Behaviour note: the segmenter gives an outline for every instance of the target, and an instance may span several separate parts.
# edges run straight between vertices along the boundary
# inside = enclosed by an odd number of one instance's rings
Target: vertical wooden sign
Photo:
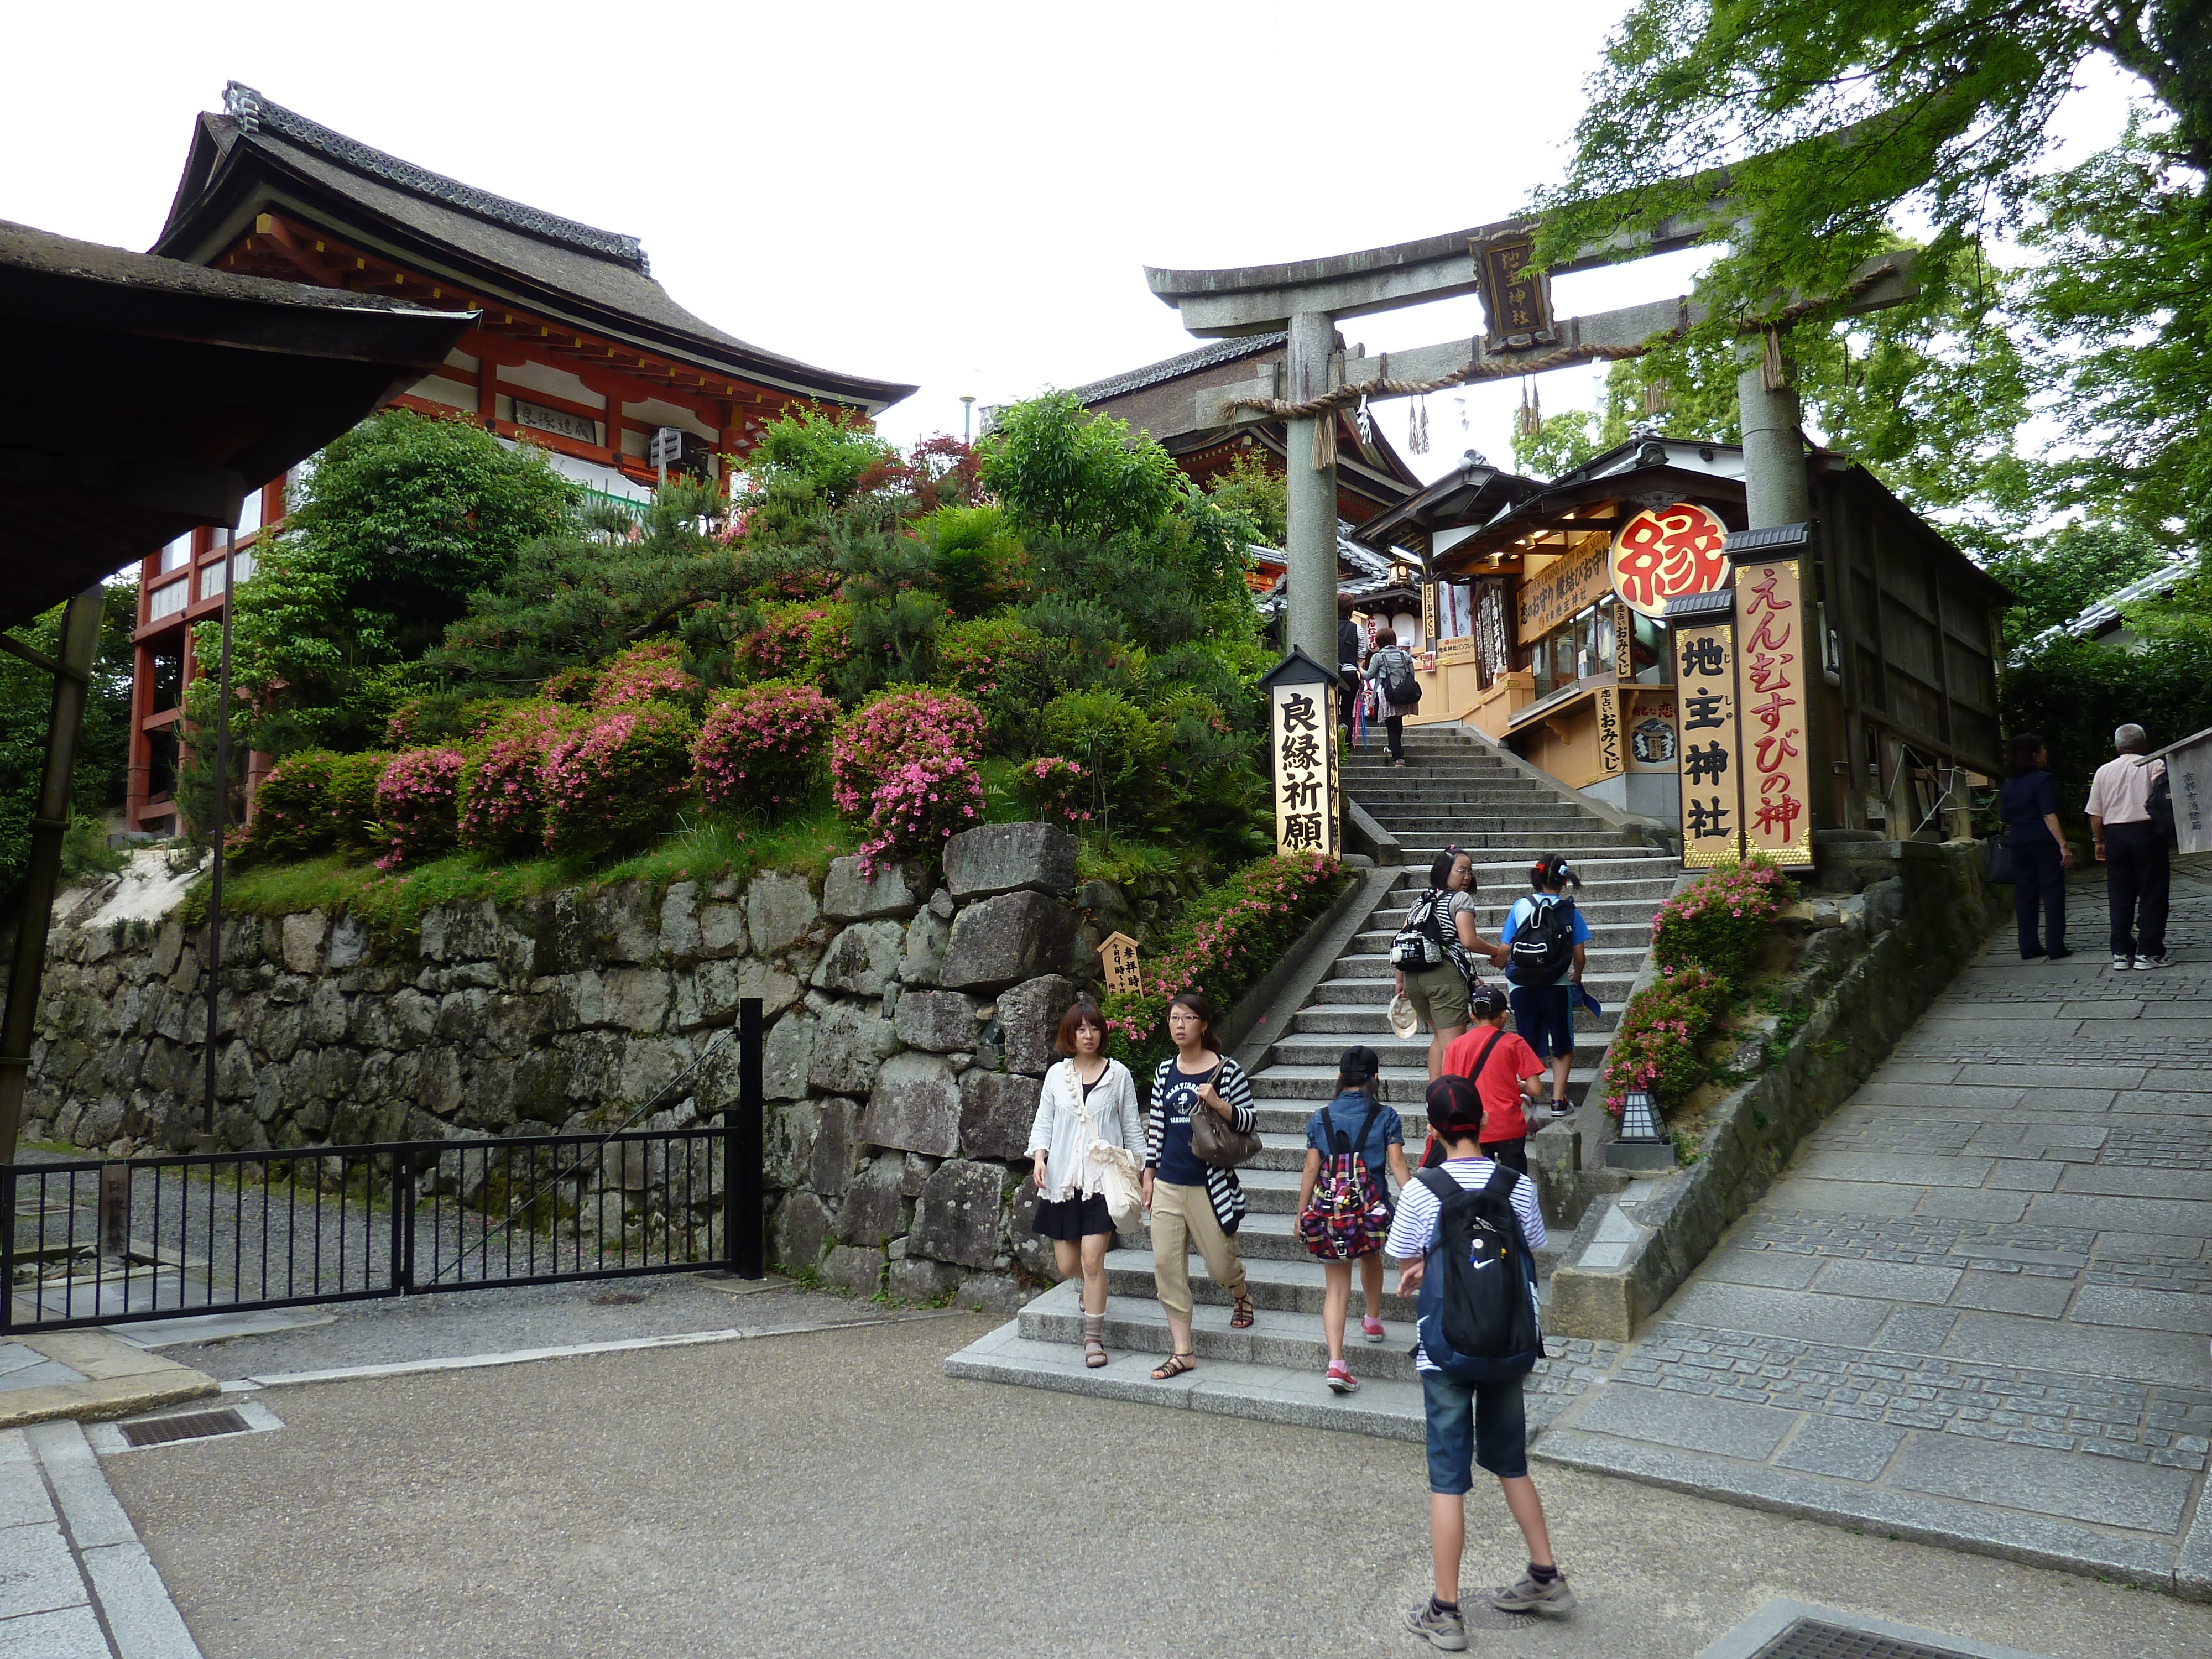
[[[1739,564],[1734,573],[1741,641],[1737,672],[1740,689],[1742,823],[1747,853],[1761,853],[1783,866],[1810,866],[1814,862],[1805,708],[1808,639],[1802,585],[1802,559],[1796,557]]]
[[[1138,942],[1118,931],[1109,935],[1098,946],[1109,994],[1142,994]]]
[[[1626,769],[1621,712],[1622,692],[1613,687],[1601,687],[1595,693],[1598,756],[1601,775],[1607,778],[1621,775]]]
[[[1340,852],[1334,687],[1321,678],[1285,675],[1271,683],[1271,743],[1274,775],[1274,804],[1279,854],[1321,853],[1334,856]],[[1288,661],[1306,662],[1299,653]]]
[[[1617,603],[1611,607],[1614,637],[1614,672],[1616,678],[1623,682],[1632,681],[1635,678],[1633,628],[1634,611],[1625,603]]]
[[[1711,606],[1704,616],[1669,614],[1677,668],[1680,777],[1685,868],[1703,868],[1741,859],[1743,843],[1741,790],[1742,734],[1737,712],[1735,629],[1728,609]]]
[[[1439,639],[1437,582],[1424,581],[1420,586],[1421,625],[1425,647],[1430,652],[1436,651]]]

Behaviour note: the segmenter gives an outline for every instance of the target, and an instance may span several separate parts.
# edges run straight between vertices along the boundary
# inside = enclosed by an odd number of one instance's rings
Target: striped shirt
[[[1425,1258],[1435,1241],[1442,1201],[1418,1178],[1401,1189],[1383,1254],[1393,1260],[1406,1261]],[[1516,1180],[1510,1197],[1529,1250],[1541,1249],[1547,1243],[1547,1235],[1533,1178],[1522,1176]],[[1486,1184],[1497,1166],[1490,1158],[1453,1158],[1440,1165],[1463,1189],[1471,1190]],[[1418,1370],[1437,1371],[1418,1343],[1414,1353]]]
[[[1158,1172],[1172,1128],[1188,1153],[1190,1105],[1176,1112],[1169,1097],[1185,1092],[1174,1088],[1177,1062],[1173,1056],[1161,1062],[1153,1077],[1151,1105],[1146,1118],[1146,1168]],[[1209,1203],[1223,1231],[1234,1234],[1246,1212],[1247,1202],[1234,1170],[1203,1166]],[[1256,1121],[1249,1081],[1236,1060],[1224,1056],[1213,1087],[1231,1107],[1231,1124],[1238,1131],[1251,1132]],[[1212,1110],[1202,1103],[1194,1109]]]

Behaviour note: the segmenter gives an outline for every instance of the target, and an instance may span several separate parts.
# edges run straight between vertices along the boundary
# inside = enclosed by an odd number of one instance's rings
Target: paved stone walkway
[[[1782,1508],[2212,1595],[2212,1506],[2203,1504],[2212,1399],[2212,885],[2198,876],[2179,883],[2170,969],[2115,973],[2101,950],[2058,964],[2020,963],[2007,929],[1925,1016],[1885,1066],[1803,1146],[1791,1166],[1595,1387],[1565,1411],[1540,1448],[1546,1457]],[[2073,894],[2079,943],[2102,936],[2103,890],[2094,883]]]

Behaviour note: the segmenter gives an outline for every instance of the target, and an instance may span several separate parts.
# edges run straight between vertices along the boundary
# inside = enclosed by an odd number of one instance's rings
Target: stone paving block
[[[13,1527],[0,1534],[0,1620],[88,1603],[88,1595],[58,1524],[49,1522]]]
[[[2024,1144],[2028,1126],[2014,1115],[2004,1119],[1981,1123],[1970,1141],[1968,1150],[1975,1153],[2000,1157],[2008,1155]]]
[[[1792,1413],[1764,1407],[1665,1390],[1615,1384],[1597,1391],[1573,1419],[1576,1427],[1666,1446],[1763,1462],[1771,1455],[1796,1419]]]
[[[2139,1329],[2185,1332],[2212,1336],[2212,1296],[2089,1285],[2076,1293],[2069,1316],[2075,1322],[2126,1327]]]
[[[2055,1189],[2061,1181],[2063,1168],[2038,1158],[2006,1158],[1997,1160],[1984,1186],[1986,1191],[2017,1194],[2049,1192]],[[2020,1219],[2019,1210],[2001,1218],[1994,1212],[1987,1218]]]
[[[2018,1109],[2049,1112],[2066,1111],[2086,1114],[2107,1112],[2118,1100],[2132,1101],[2137,1097],[2133,1094],[2119,1094],[2111,1088],[2087,1086],[2087,1079],[2105,1076],[2102,1068],[2090,1068],[2085,1074],[2082,1068],[2073,1068],[2072,1074],[2077,1080],[2063,1084],[2056,1083],[2024,1091]],[[2053,1079],[2069,1075],[2068,1072],[2055,1070],[2047,1076]]]
[[[1810,1419],[1771,1462],[1779,1467],[1861,1482],[1875,1480],[1907,1435],[1905,1431],[1841,1418],[1817,1417]]]
[[[2094,1238],[2094,1249],[2100,1258],[2201,1254],[2209,1241],[2192,1241],[2171,1235],[2112,1231],[2098,1232]]]
[[[1809,1288],[1829,1294],[1939,1304],[1946,1302],[1961,1277],[1959,1268],[1848,1260],[1828,1261]]]
[[[79,1606],[0,1621],[0,1659],[110,1659],[112,1650],[100,1631],[98,1620],[88,1606]]]
[[[1862,1215],[1897,1217],[1911,1216],[1924,1188],[1915,1187],[1883,1187],[1864,1182],[1814,1180],[1790,1176],[1776,1182],[1763,1203],[1778,1209],[1850,1212]]]
[[[30,1524],[52,1522],[57,1518],[35,1463],[26,1462],[0,1463],[0,1529]]]
[[[1731,1330],[1837,1344],[1863,1345],[1879,1329],[1888,1311],[1880,1304],[1850,1297],[1693,1280],[1665,1305],[1666,1317]]]
[[[2072,1372],[2087,1378],[2123,1378],[2201,1390],[2207,1361],[2204,1339],[2194,1335],[2034,1319],[1997,1312],[1965,1312],[1942,1351],[1947,1358],[2014,1365],[2051,1372]]]
[[[2187,1471],[1947,1436],[1917,1436],[1899,1453],[1888,1480],[1891,1486],[1936,1496],[2052,1514],[2094,1524],[2169,1536],[2178,1534],[2194,1480]]]
[[[2074,1279],[1981,1271],[1967,1272],[1951,1301],[1958,1308],[2016,1314],[2053,1319],[2063,1316],[2076,1287]]]
[[[2099,1231],[2109,1228],[2136,1231],[2174,1234],[2197,1240],[2212,1236],[2212,1203],[2173,1200],[2139,1199],[2051,1193],[2037,1195],[2031,1203],[2027,1219],[2042,1224]]]
[[[2102,1020],[2107,1021],[2134,1020],[2142,1014],[2144,1005],[2139,1000],[2126,996],[2061,1002],[2057,1018],[2067,1019]]]
[[[1720,1250],[1708,1259],[1701,1271],[1702,1277],[1736,1284],[1794,1289],[1804,1289],[1822,1266],[1821,1257],[1774,1250],[1733,1249]]]
[[[2212,1116],[2212,1092],[2181,1092],[2161,1079],[2158,1090],[2136,1091],[2126,1097],[2128,1106],[2136,1110],[2154,1110],[2168,1116],[2191,1118]]]
[[[2021,1103],[2021,1089],[2008,1087],[1970,1087],[1960,1085],[1894,1085],[1870,1084],[1862,1088],[1853,1098],[1855,1103],[1872,1105],[1911,1106],[1960,1109],[1974,1107],[1996,1111],[2014,1108]]]
[[[1947,1085],[1960,1081],[1960,1065],[1955,1062],[1918,1061],[1893,1060],[1877,1067],[1867,1079],[1869,1083],[1877,1085],[1905,1084]]]
[[[1900,1307],[1886,1322],[1873,1345],[1878,1348],[1931,1354],[1939,1352],[1955,1325],[1958,1316],[1953,1310],[1923,1306]]]
[[[2212,1035],[2212,1023],[2203,1015],[2175,1018],[2172,1009],[2154,1012],[2147,1006],[2142,1015],[2130,1025],[2128,1034],[2130,1040],[2141,1042],[2149,1051],[2164,1042],[2201,1042]]]
[[[2023,1193],[2002,1191],[1929,1189],[1921,1199],[1915,1212],[1917,1215],[1972,1220],[2013,1222],[2021,1219],[2030,1196]]]
[[[1999,1063],[1992,1064],[1970,1064],[1962,1067],[1959,1080],[1961,1085],[2020,1088],[2039,1092],[2046,1086],[2060,1082],[2048,1065]],[[2120,1068],[2098,1068],[2098,1080],[2115,1088],[2136,1086],[2142,1079],[2142,1066]]]
[[[2064,1170],[2057,1190],[2066,1193],[2095,1194],[2142,1199],[2188,1200],[2212,1205],[2212,1170],[2075,1165]]]

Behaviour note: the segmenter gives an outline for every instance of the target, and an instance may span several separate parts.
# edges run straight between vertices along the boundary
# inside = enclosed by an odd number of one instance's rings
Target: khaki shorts
[[[1464,1030],[1469,1023],[1469,1001],[1467,983],[1457,966],[1448,961],[1433,968],[1404,973],[1406,994],[1417,1016],[1433,1031],[1446,1029]]]

